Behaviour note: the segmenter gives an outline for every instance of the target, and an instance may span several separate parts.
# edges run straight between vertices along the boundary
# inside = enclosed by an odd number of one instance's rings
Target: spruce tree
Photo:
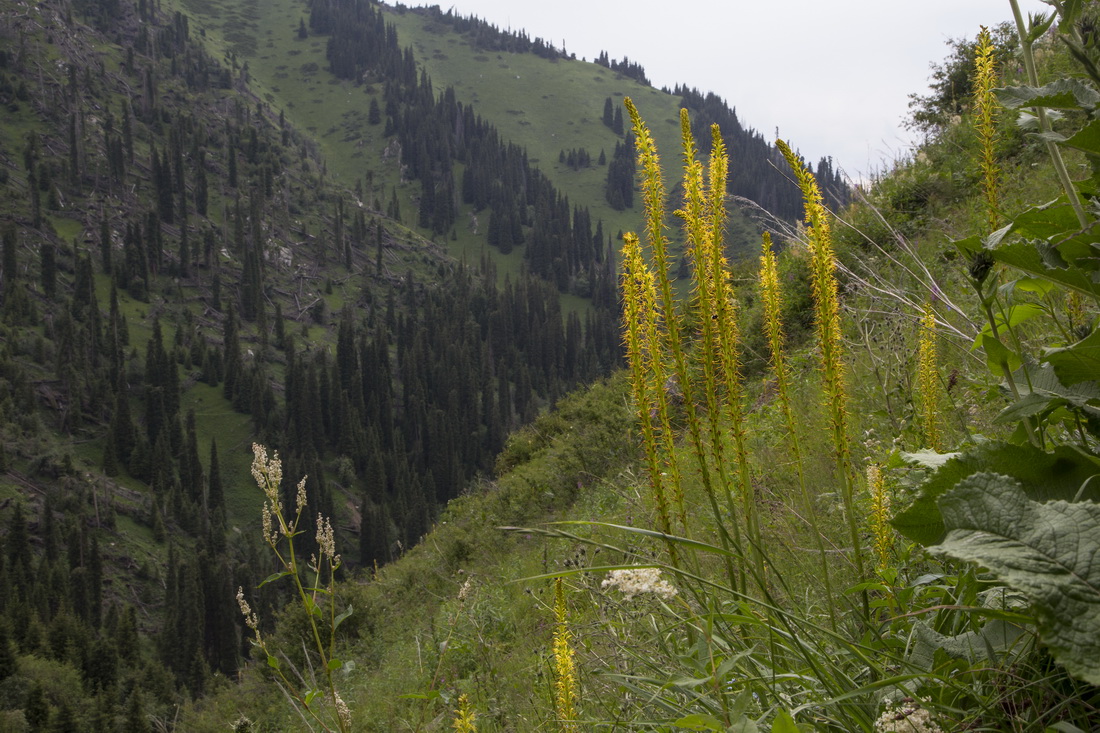
[[[2,276],[3,292],[7,294],[10,285],[14,283],[17,278],[18,264],[18,255],[16,231],[14,225],[10,224],[4,227],[2,237],[2,259],[0,263],[2,267]]]
[[[216,439],[212,437],[210,447],[210,453],[208,474],[207,506],[209,511],[212,515],[224,517],[225,513],[225,497],[220,472]]]
[[[40,246],[39,250],[40,254],[40,276],[43,293],[48,299],[53,299],[56,293],[57,273],[56,253],[54,245],[49,242],[43,242]]]

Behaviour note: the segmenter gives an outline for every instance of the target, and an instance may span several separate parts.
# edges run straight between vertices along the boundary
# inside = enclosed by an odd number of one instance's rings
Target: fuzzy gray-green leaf
[[[1100,685],[1100,504],[1088,501],[1080,502],[1055,501],[1040,503],[1030,500],[1017,480],[994,473],[977,473],[961,481],[938,501],[948,533],[939,545],[929,548],[931,552],[982,565],[1008,585],[1024,593],[1030,599],[1039,623],[1040,639],[1073,676]]]
[[[1089,478],[1100,472],[1100,461],[1068,446],[1061,446],[1048,453],[1029,445],[988,442],[953,456],[929,477],[921,487],[920,494],[911,505],[897,514],[892,521],[893,526],[905,536],[927,546],[940,541],[946,529],[937,501],[947,492],[968,477],[985,472],[1005,474],[1020,482],[1028,498],[1034,501],[1070,500],[1077,497],[1100,502],[1100,483]]]
[[[1021,86],[1008,87],[996,90],[997,99],[1005,108],[1014,109],[1025,107],[1049,107],[1067,109],[1083,108],[1092,110],[1100,103],[1100,95],[1092,85],[1083,80],[1062,78],[1041,87]]]

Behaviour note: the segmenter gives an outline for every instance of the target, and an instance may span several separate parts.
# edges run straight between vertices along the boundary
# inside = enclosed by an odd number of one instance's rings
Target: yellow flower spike
[[[939,452],[941,445],[937,418],[941,391],[938,367],[937,346],[937,330],[935,314],[930,303],[925,302],[920,327],[918,354],[918,367],[917,384],[920,400],[919,414],[926,447]]]
[[[736,374],[736,345],[738,337],[736,320],[727,317],[732,296],[724,286],[726,282],[721,227],[715,228],[714,222],[724,219],[725,174],[724,146],[720,145],[712,154],[710,176],[705,176],[691,128],[687,110],[681,108],[681,126],[684,163],[684,207],[676,213],[681,218],[689,255],[694,265],[694,301],[702,343],[695,351],[701,361],[710,455],[730,518],[736,517],[738,508],[733,495],[725,452],[725,428],[721,422],[722,411],[720,381],[727,383],[725,407],[734,417],[729,428],[737,438],[739,450],[744,447],[742,423],[740,419],[740,397],[736,380],[730,381],[729,357],[732,352]],[[700,435],[692,434],[698,465],[707,467],[707,454]],[[746,503],[744,513],[750,538],[757,540],[751,504]],[[713,510],[718,513],[715,488],[704,474],[704,486]],[[734,546],[740,546],[740,529],[736,520],[730,522]],[[738,467],[746,468],[744,451],[738,450]],[[743,569],[737,569],[738,583],[743,588]],[[713,190],[716,184],[722,186],[720,191]],[[732,564],[729,569],[731,576],[735,575]],[[709,187],[703,182],[709,177]]]
[[[567,614],[563,582],[560,577],[555,579],[555,602],[554,609],[556,626],[552,642],[555,676],[554,686],[555,694],[555,710],[562,733],[574,733],[579,730],[577,726],[575,705],[576,693],[576,682],[574,652],[570,645],[571,634],[568,627]]]
[[[643,202],[646,214],[646,233],[649,242],[659,263],[666,257],[666,240],[663,221],[665,192],[655,143],[650,132],[642,120],[638,111],[629,97],[624,102],[632,121],[635,144],[642,170],[642,184]]]
[[[772,241],[769,233],[765,232],[762,237],[762,246],[763,252],[760,259],[760,274],[761,298],[764,312],[765,328],[768,337],[773,371],[776,378],[780,402],[786,414],[790,409],[790,398],[788,388],[788,375],[785,362],[783,343],[785,338],[782,323],[781,291],[778,276],[778,267],[776,258],[772,249]]]
[[[664,482],[657,431],[654,426],[654,412],[663,433],[671,435],[667,406],[667,399],[663,398],[664,371],[658,341],[656,317],[656,290],[653,274],[645,262],[637,236],[633,233],[624,233],[622,286],[623,298],[625,339],[632,391],[642,432],[649,474],[658,512],[659,529],[667,535],[672,531],[670,510]]]
[[[477,729],[476,724],[476,712],[471,708],[466,694],[461,694],[458,700],[458,707],[455,711],[455,717],[452,724],[453,730],[457,733],[476,733]]]
[[[995,50],[991,36],[987,28],[982,26],[979,31],[975,53],[974,99],[976,120],[975,124],[979,139],[980,156],[979,163],[982,173],[983,192],[986,203],[988,231],[992,232],[997,229],[998,219],[998,184],[999,168],[996,162],[995,148],[996,138],[996,117],[997,105],[993,91],[997,83],[994,54]]]
[[[794,173],[803,196],[805,216],[811,251],[811,280],[819,353],[819,365],[834,448],[836,468],[842,488],[842,497],[853,548],[853,558],[859,578],[865,577],[862,549],[855,504],[855,480],[851,459],[844,366],[841,350],[842,344],[838,289],[835,275],[836,265],[827,212],[816,180],[786,142],[777,139],[776,144]],[[864,615],[869,615],[868,599],[864,593]]]
[[[877,569],[882,572],[892,564],[890,555],[893,545],[892,529],[889,523],[890,502],[885,487],[885,482],[880,468],[874,464],[867,466],[866,475],[867,485],[871,501],[870,524]]]
[[[708,172],[709,176],[708,185],[710,195],[708,199],[709,226],[712,236],[720,242],[726,218],[726,209],[725,204],[728,175],[728,155],[720,128],[716,123],[711,126],[712,140],[712,146]],[[724,254],[722,258],[724,265]]]
[[[681,318],[676,297],[673,291],[668,252],[668,240],[664,233],[663,215],[665,203],[665,192],[656,147],[651,134],[630,98],[623,101],[630,115],[637,152],[642,171],[642,187],[647,223],[647,239],[652,255],[659,298],[660,314],[664,328],[662,342],[672,356],[673,372],[682,397],[693,445],[698,456],[702,444],[693,385],[690,375],[681,334]],[[682,488],[677,471],[672,472],[671,490],[678,520],[686,533],[688,528]],[[700,473],[704,486],[711,491],[709,469],[704,463]],[[665,438],[666,448],[672,448],[672,435]],[[669,384],[660,384],[657,388],[666,393]],[[669,450],[666,455],[673,456],[675,451]]]

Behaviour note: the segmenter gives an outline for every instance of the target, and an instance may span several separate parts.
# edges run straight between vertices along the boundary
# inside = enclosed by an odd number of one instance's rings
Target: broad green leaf
[[[1100,155],[1100,120],[1092,120],[1080,130],[1065,140],[1063,144],[1067,146],[1079,149],[1087,153]]]
[[[675,727],[698,731],[723,731],[725,727],[719,719],[711,715],[697,714],[693,714],[680,718],[674,722]]]
[[[274,656],[269,654],[267,657],[267,662],[268,666],[276,670],[279,670],[281,665],[278,659]]]
[[[1026,277],[1028,278],[1022,278],[1012,283],[1015,289],[1027,292],[1031,292],[1039,294],[1040,296],[1045,295],[1052,290],[1054,286],[1052,282],[1044,278]]]
[[[998,329],[1009,327],[1013,328],[1035,317],[1042,315],[1045,311],[1040,305],[1033,303],[1020,303],[1009,307],[1005,313],[997,313],[995,318]],[[987,335],[992,334],[992,324],[987,324],[980,335]],[[974,346],[979,345],[980,337],[976,340]]]
[[[1011,373],[1022,365],[1021,357],[1015,352],[1007,348],[1001,341],[989,334],[981,334],[979,338],[986,356],[987,365],[992,373],[997,376],[1003,376],[1005,368]]]
[[[1100,417],[1100,385],[1092,383],[1082,383],[1069,387],[1061,382],[1052,366],[1045,365],[1040,367],[1030,367],[1020,370],[1016,375],[1016,381],[1021,397],[1002,411],[994,420],[994,424],[1003,424],[1035,416],[1048,422],[1060,407],[1074,408]]]
[[[1046,239],[1079,229],[1080,223],[1071,205],[1063,197],[1025,210],[1016,216],[1011,224],[1001,230],[1006,234],[1012,232],[1032,238]],[[998,246],[999,242],[988,241],[985,246],[992,248]]]
[[[1068,109],[1084,108],[1090,110],[1100,104],[1100,95],[1092,85],[1080,79],[1069,79],[1063,78],[1039,87],[1023,86],[1006,87],[995,90],[998,101],[1007,108],[1016,109],[1023,107],[1042,107]]]
[[[993,420],[993,424],[1006,424],[1016,422],[1051,410],[1065,403],[1062,399],[1054,398],[1035,392],[1030,392],[1011,404],[999,413]]]
[[[922,450],[913,452],[904,452],[900,455],[905,461],[919,465],[927,468],[938,469],[944,465],[947,461],[959,455],[959,453],[939,453],[933,450]]]
[[[1067,502],[1062,500],[1040,503],[1030,499],[1019,482],[998,473],[978,473],[962,481],[938,501],[948,533],[940,544],[929,548],[930,552],[981,565],[1009,586],[1023,592],[1031,602],[1038,619],[1040,640],[1072,675],[1093,684],[1100,684],[1100,505],[1093,501]]]
[[[914,634],[909,661],[921,669],[932,671],[936,650],[942,650],[952,659],[963,659],[970,663],[999,663],[1002,657],[1011,652],[1018,656],[1029,648],[1028,630],[1023,626],[1000,619],[993,619],[986,622],[980,630],[966,632],[953,636],[945,636],[919,621],[914,624],[913,630]]]
[[[1088,337],[1068,347],[1050,349],[1044,355],[1044,360],[1051,365],[1062,384],[1070,386],[1087,381],[1100,381],[1100,330],[1094,330]]]
[[[330,659],[327,664],[328,671],[337,671],[343,667],[343,662],[338,659]]]
[[[1100,471],[1100,461],[1065,445],[1048,454],[1029,444],[1019,445],[991,441],[954,456],[921,485],[919,497],[892,520],[893,526],[903,535],[924,545],[934,544],[943,537],[945,526],[936,501],[962,480],[974,474],[991,471],[1010,476],[1020,482],[1028,498],[1034,501],[1073,500],[1084,485],[1083,499],[1100,502],[1100,481],[1085,482]]]
[[[1100,280],[1097,276],[1097,268],[1100,264],[1093,254],[1092,250],[1094,241],[1090,235],[1079,235],[1063,230],[1066,238],[1058,241],[1056,247],[1044,241],[1035,242],[1019,240],[987,250],[995,260],[1011,266],[1037,277],[1044,278],[1092,297],[1100,297]]]
[[[1072,411],[1085,414],[1086,419],[1100,417],[1100,383],[1094,381],[1080,382],[1068,387],[1060,380],[1054,367],[1048,364],[1038,367],[1033,366],[1021,370],[1015,375],[1021,398],[1003,410],[995,419],[994,423],[1005,423],[1037,415],[1049,423],[1060,416],[1072,419]]]

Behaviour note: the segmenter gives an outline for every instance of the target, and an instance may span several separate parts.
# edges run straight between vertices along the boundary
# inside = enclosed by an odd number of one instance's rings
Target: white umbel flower
[[[874,729],[875,733],[943,733],[942,728],[933,721],[931,712],[918,701],[907,698],[905,700],[887,704],[885,710],[876,721]],[[924,703],[929,700],[924,698]]]
[[[630,600],[635,596],[650,593],[654,594],[665,600],[670,600],[678,594],[677,589],[660,577],[660,568],[631,568],[610,571],[608,576],[601,584],[601,588],[618,588],[623,594],[625,600]]]

